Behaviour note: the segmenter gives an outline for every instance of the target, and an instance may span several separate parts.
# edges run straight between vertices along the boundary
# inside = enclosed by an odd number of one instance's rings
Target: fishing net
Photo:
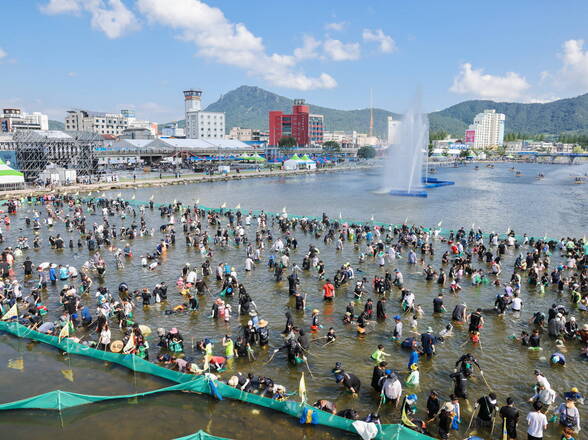
[[[48,344],[70,354],[79,355],[118,364],[136,372],[146,373],[166,379],[178,384],[159,389],[135,394],[111,396],[98,396],[79,394],[57,390],[21,400],[0,405],[0,410],[32,409],[53,410],[61,410],[93,403],[111,400],[143,397],[159,393],[179,391],[185,391],[208,394],[220,399],[226,398],[238,400],[271,409],[298,418],[307,413],[312,411],[312,423],[356,433],[352,420],[321,411],[309,405],[293,401],[280,401],[243,391],[217,381],[213,381],[207,376],[197,376],[170,370],[142,359],[132,354],[122,354],[103,351],[80,344],[68,339],[60,339],[56,336],[43,334],[28,328],[16,322],[8,322],[0,321],[0,331],[6,332],[20,338],[26,338]],[[398,424],[386,424],[379,427],[376,439],[399,440],[429,440],[429,437]],[[181,439],[219,439],[201,431]]]

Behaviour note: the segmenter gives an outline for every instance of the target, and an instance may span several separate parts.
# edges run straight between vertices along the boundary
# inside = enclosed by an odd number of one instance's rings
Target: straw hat
[[[588,323],[583,325],[583,329],[584,331],[588,331]]]
[[[266,327],[268,324],[269,323],[265,320],[264,319],[260,320],[260,321],[258,325],[261,328]]]
[[[111,342],[110,346],[110,350],[115,353],[120,353],[122,350],[124,345],[122,341],[118,340],[114,340],[116,341]]]
[[[313,309],[312,312],[314,314],[320,313],[321,312],[317,309]]]

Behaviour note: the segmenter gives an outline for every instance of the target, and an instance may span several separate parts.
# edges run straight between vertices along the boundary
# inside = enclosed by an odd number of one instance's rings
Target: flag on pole
[[[9,320],[13,318],[18,317],[18,311],[17,304],[15,301],[15,304],[2,316],[1,320]]]
[[[60,343],[62,339],[65,338],[69,337],[70,333],[70,329],[69,320],[63,326],[58,336],[59,341]]]
[[[135,349],[134,336],[131,334],[128,341],[126,345],[124,346],[123,351],[124,354],[128,354],[129,353]]]
[[[73,370],[69,369],[65,370],[61,370],[61,372],[66,379],[71,382],[74,382]]]
[[[306,403],[307,398],[305,381],[304,372],[302,372],[302,373],[299,384],[299,394],[301,399],[301,403]]]
[[[241,207],[240,203],[236,205],[235,208],[236,209],[240,209]]]

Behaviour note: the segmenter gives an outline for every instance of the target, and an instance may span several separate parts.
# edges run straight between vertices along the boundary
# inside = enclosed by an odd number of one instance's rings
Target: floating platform
[[[397,190],[393,190],[388,193],[391,195],[397,196],[412,197],[428,197],[428,195],[426,191],[407,191]]]
[[[453,185],[456,183],[452,181],[442,180],[435,178],[432,177],[422,178],[423,185],[424,183],[424,188],[435,188],[445,186]]]

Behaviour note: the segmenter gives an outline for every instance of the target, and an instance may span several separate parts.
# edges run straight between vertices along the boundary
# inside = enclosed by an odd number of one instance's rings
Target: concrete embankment
[[[179,178],[169,177],[150,179],[125,180],[116,182],[101,182],[90,184],[78,184],[66,186],[52,187],[34,187],[18,190],[0,191],[0,198],[5,199],[16,198],[20,198],[31,195],[36,196],[52,193],[72,192],[104,191],[121,189],[152,187],[160,187],[170,185],[177,185],[238,180],[250,178],[276,177],[326,173],[367,169],[373,168],[373,165],[365,165],[326,167],[313,170],[290,170],[260,171],[209,175],[204,174],[184,176]]]

